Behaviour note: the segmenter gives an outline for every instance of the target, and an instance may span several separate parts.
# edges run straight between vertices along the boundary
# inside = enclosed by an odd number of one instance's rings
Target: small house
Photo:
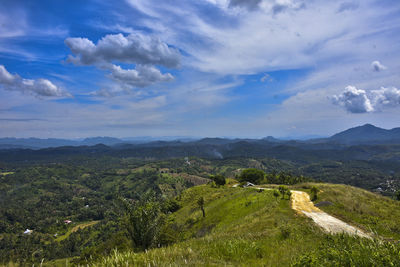
[[[24,234],[29,235],[33,232],[33,230],[27,229],[24,231]]]

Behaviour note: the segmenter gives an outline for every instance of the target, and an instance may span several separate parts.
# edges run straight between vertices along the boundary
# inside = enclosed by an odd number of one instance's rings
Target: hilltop
[[[238,266],[289,266],[293,264],[297,266],[319,266],[323,264],[327,266],[356,266],[400,264],[399,254],[400,248],[399,244],[382,240],[398,240],[400,235],[396,221],[400,218],[400,212],[397,202],[357,188],[342,185],[320,184],[302,184],[291,188],[308,192],[312,186],[318,186],[322,191],[316,203],[329,201],[332,205],[321,208],[341,219],[366,231],[374,233],[377,241],[343,235],[330,235],[314,224],[313,221],[291,209],[290,200],[274,197],[272,189],[262,191],[252,188],[239,188],[225,187],[215,188],[205,185],[190,188],[183,193],[179,200],[182,208],[171,215],[171,224],[178,237],[177,243],[168,247],[150,250],[145,253],[119,252],[94,263],[94,266],[120,266],[124,265],[153,266],[185,265],[194,266],[215,266],[219,265]],[[196,203],[199,196],[203,196],[205,200],[206,217],[202,217],[201,212]]]

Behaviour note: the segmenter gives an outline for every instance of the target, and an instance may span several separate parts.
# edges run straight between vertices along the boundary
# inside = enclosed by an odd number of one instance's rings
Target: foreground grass
[[[323,266],[352,266],[356,267],[363,266],[400,266],[400,245],[389,242],[383,242],[377,239],[373,240],[345,235],[341,235],[331,236],[327,235],[319,249],[314,250],[303,255],[297,259],[293,266],[300,267],[308,266],[312,267]]]
[[[178,243],[164,248],[150,250],[144,253],[118,252],[93,264],[95,266],[169,266],[173,265],[206,266],[252,266],[256,265],[279,266],[286,266],[308,251],[316,249],[325,235],[306,218],[295,214],[291,209],[289,201],[275,198],[270,190],[259,192],[253,189],[231,188],[226,187],[215,188],[205,185],[192,188],[184,192],[180,201],[183,207],[173,215],[171,227],[175,229],[176,233],[183,233],[178,236]],[[203,218],[200,210],[197,206],[197,200],[201,195],[205,198],[206,217]]]
[[[289,201],[279,198],[274,198],[271,191],[265,191],[259,192],[254,189],[230,188],[214,188],[204,185],[186,190],[180,200],[183,208],[173,214],[171,227],[176,231],[178,242],[168,247],[153,249],[140,253],[116,251],[111,255],[93,263],[92,266],[245,266],[400,266],[400,244],[376,240],[364,239],[342,235],[332,236],[324,233],[318,228],[306,217],[295,214],[289,206]],[[334,185],[319,185],[325,194],[321,193],[320,200],[347,201],[345,197],[337,192],[341,187]],[[200,196],[204,197],[206,204],[206,218],[203,217],[196,203]],[[364,192],[357,189],[344,187],[348,191],[352,191],[362,199]],[[300,186],[303,190],[307,190],[309,184]],[[346,219],[358,218],[359,214],[357,214]]]

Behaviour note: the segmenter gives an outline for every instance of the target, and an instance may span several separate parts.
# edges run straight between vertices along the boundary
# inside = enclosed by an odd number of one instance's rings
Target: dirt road
[[[315,207],[309,196],[306,192],[291,190],[292,194],[291,199],[292,208],[299,213],[301,213],[310,218],[319,226],[327,232],[334,234],[339,233],[346,233],[352,235],[357,235],[361,237],[368,238],[372,238],[362,231],[326,213]]]

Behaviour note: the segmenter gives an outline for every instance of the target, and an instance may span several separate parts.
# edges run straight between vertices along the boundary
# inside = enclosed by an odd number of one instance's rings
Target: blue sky
[[[42,1],[2,0],[0,6],[0,137],[38,137],[79,138],[91,136],[133,137],[137,136],[260,137],[271,135],[278,137],[327,136],[353,126],[369,123],[386,128],[400,127],[400,4],[399,0],[340,0],[336,1],[314,0],[175,0],[77,1]]]

